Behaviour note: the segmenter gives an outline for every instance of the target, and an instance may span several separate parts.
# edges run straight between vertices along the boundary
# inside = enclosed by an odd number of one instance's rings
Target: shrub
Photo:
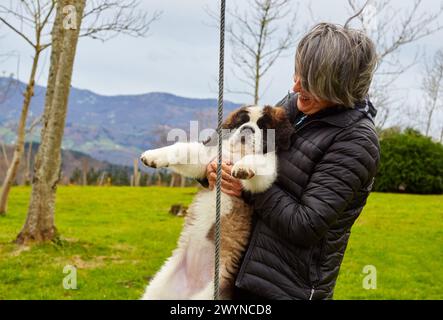
[[[380,134],[381,156],[381,161],[378,173],[375,181],[374,190],[384,192],[399,192],[425,194],[443,194],[443,145],[439,143],[434,142],[429,138],[412,129],[407,129],[403,132],[396,130],[392,130],[388,129]]]

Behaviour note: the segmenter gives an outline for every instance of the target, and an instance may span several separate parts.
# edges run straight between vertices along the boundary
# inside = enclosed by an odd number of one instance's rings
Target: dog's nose
[[[147,165],[147,163],[145,159],[143,153],[140,157],[140,161],[144,164]]]
[[[253,134],[255,133],[255,129],[253,127],[249,126],[245,126],[241,128],[240,133],[242,134],[244,133],[249,134]]]

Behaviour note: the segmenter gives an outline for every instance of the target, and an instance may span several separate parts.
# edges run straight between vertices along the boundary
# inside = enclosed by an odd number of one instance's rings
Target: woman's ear
[[[276,141],[276,146],[277,150],[288,150],[291,145],[291,138],[295,130],[290,122],[288,117],[284,108],[280,107],[273,108],[274,112],[275,125]]]

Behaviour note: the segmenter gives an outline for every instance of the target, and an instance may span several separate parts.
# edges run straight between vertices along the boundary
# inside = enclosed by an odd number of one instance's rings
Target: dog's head
[[[232,145],[242,149],[242,154],[265,153],[278,150],[285,150],[289,149],[292,134],[294,129],[289,120],[284,109],[280,107],[273,107],[267,106],[263,107],[257,106],[244,106],[230,114],[223,125],[223,129],[230,131],[229,139]]]

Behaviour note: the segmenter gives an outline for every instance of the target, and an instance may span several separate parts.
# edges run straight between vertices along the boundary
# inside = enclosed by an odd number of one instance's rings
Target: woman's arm
[[[337,219],[353,199],[360,188],[368,186],[375,175],[379,159],[379,153],[377,137],[366,136],[354,129],[351,133],[347,131],[339,136],[322,159],[317,165],[299,202],[292,197],[276,183],[267,191],[254,197],[256,211],[267,226],[280,234],[289,241],[301,246],[309,246],[322,238],[330,227]]]

